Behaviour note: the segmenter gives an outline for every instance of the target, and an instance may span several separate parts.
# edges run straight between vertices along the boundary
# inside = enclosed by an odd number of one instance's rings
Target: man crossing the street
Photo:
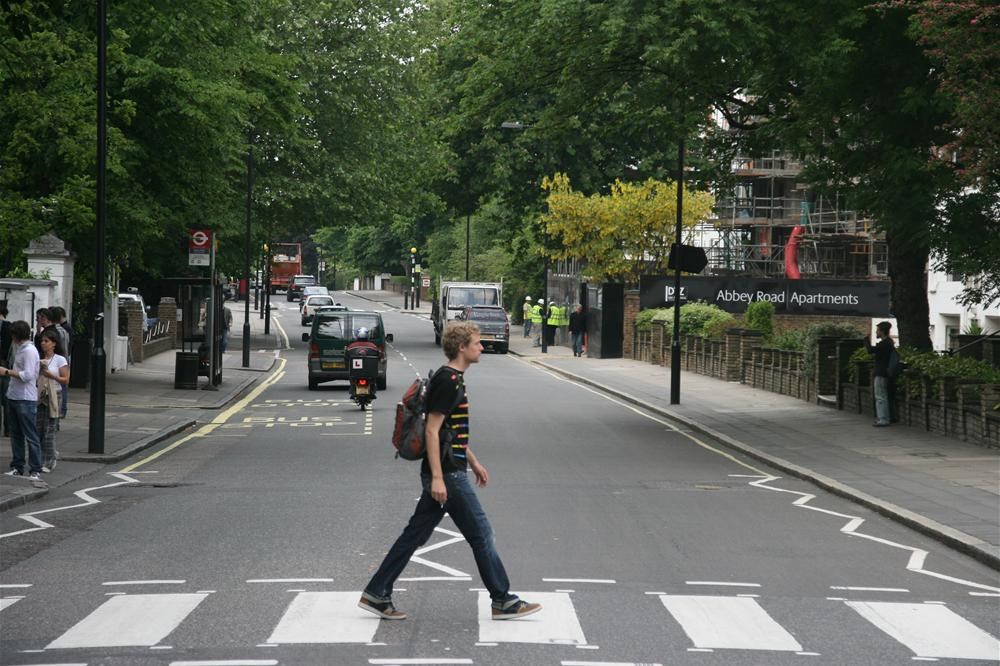
[[[523,617],[541,611],[541,604],[525,602],[512,593],[506,571],[495,546],[493,531],[466,471],[471,469],[477,484],[484,488],[490,480],[487,471],[469,447],[469,403],[463,376],[471,365],[478,362],[483,349],[478,327],[470,322],[451,322],[442,336],[442,346],[449,361],[433,375],[428,389],[425,433],[426,453],[421,468],[422,493],[409,523],[393,545],[365,589],[359,602],[361,608],[388,620],[404,620],[408,615],[395,609],[391,597],[394,584],[417,549],[426,543],[446,513],[450,515],[472,549],[479,573],[491,597],[492,620],[504,620]]]

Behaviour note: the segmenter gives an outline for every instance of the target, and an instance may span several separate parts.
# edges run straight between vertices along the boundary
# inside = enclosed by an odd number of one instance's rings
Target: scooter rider
[[[378,351],[377,345],[370,341],[370,332],[368,328],[364,327],[360,327],[355,330],[354,340],[345,347],[345,354],[350,351],[356,349],[372,349]]]

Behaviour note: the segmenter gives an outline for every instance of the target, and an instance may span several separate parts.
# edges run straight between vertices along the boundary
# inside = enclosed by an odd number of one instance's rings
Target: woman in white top
[[[50,329],[43,331],[40,342],[42,352],[40,360],[41,367],[38,382],[38,398],[39,402],[36,414],[36,423],[42,447],[43,473],[47,473],[55,468],[59,453],[55,450],[55,435],[62,389],[69,384],[70,369],[62,348],[60,338],[56,331]],[[41,390],[46,383],[46,390]],[[49,396],[54,393],[54,398]]]

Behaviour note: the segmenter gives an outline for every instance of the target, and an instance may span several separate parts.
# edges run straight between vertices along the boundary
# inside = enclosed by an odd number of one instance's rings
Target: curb
[[[32,487],[22,489],[15,489],[12,493],[0,497],[0,513],[16,507],[22,506],[41,498],[47,494],[51,490],[48,486],[41,488]]]
[[[823,489],[850,500],[911,528],[977,560],[1000,572],[1000,554],[990,551],[997,548],[977,538],[899,506],[858,490],[848,485],[810,469],[761,451],[739,440],[719,432],[688,417],[674,413],[630,395],[540,360],[529,359],[529,362],[633,404],[712,438],[729,448],[745,454],[797,478],[808,481]]]
[[[97,454],[82,453],[73,455],[60,455],[60,460],[76,462],[90,462],[102,464],[109,464],[119,462],[138,452],[151,447],[198,424],[196,419],[182,419],[172,424],[113,453]]]

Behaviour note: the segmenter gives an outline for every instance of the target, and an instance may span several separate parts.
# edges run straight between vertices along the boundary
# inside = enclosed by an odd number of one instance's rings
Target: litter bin
[[[197,351],[193,352],[188,352],[180,351],[176,353],[174,389],[198,389],[199,364],[199,355]]]

